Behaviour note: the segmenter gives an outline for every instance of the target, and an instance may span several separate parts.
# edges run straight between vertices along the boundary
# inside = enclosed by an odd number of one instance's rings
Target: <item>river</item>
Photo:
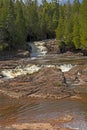
[[[8,128],[8,126],[10,126],[13,124],[23,123],[42,122],[48,122],[52,121],[52,123],[55,119],[59,119],[61,117],[68,116],[68,115],[72,117],[72,120],[65,122],[56,123],[56,127],[62,127],[71,128],[74,130],[87,130],[87,94],[80,94],[78,99],[71,98],[67,98],[60,100],[50,100],[46,99],[42,100],[40,99],[28,98],[16,99],[16,100],[2,94],[0,94],[0,130],[7,130]],[[67,59],[66,57],[60,58],[62,57],[57,58],[56,54],[54,60],[54,55],[45,56],[46,52],[46,50],[45,48],[41,50],[41,53],[37,53],[36,48],[35,49],[33,48],[36,52],[32,53],[31,59],[31,63],[38,63],[39,65],[43,63],[44,64],[48,64],[48,63],[52,65],[52,64],[54,65],[58,64],[63,66],[61,68],[67,67],[66,68],[70,69],[70,66],[72,69],[72,66],[79,64],[85,64],[85,62],[86,58],[72,57],[72,59],[68,57]],[[38,57],[35,56],[37,55]],[[44,55],[44,57],[42,56]],[[42,54],[43,52],[43,55]]]
[[[69,99],[69,98],[57,101],[58,100],[52,101],[54,100],[39,100],[27,98],[28,99],[17,100],[11,99],[5,96],[1,95],[0,96],[0,125],[4,127],[4,129],[6,125],[7,126],[18,123],[22,123],[39,122],[43,122],[56,119],[57,118],[61,117],[65,115],[71,115],[73,117],[72,121],[58,124],[58,126],[66,127],[71,128],[78,130],[86,130],[87,126],[87,95],[81,95],[81,99],[79,100],[73,99]],[[3,130],[2,128],[1,126],[1,130]]]

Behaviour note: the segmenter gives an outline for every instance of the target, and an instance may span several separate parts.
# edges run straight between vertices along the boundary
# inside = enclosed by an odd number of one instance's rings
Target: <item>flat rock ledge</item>
[[[26,96],[27,97],[44,98],[56,99],[60,99],[71,96],[74,93],[72,89],[72,91],[68,88],[66,82],[65,84],[65,79],[63,74],[60,69],[54,68],[44,68],[39,71],[33,74],[29,75],[27,75],[19,76],[13,79],[10,79],[6,81],[0,83],[0,92],[13,98],[18,98]]]
[[[5,126],[4,129],[5,130],[77,130],[75,129],[74,129],[66,127],[59,126],[59,124],[70,122],[73,120],[73,116],[71,115],[64,115],[55,119],[52,119],[40,122],[35,121],[32,123],[21,123],[13,124],[9,126]]]
[[[21,124],[15,124],[10,127],[7,127],[6,130],[74,130],[76,129],[66,128],[56,128],[49,123],[33,123],[29,124],[27,123],[23,123]]]

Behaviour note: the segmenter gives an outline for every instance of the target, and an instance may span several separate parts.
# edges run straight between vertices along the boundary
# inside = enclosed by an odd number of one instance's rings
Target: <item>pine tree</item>
[[[15,26],[14,22],[15,18],[14,13],[14,5],[12,4],[14,4],[12,0],[2,0],[0,4],[1,5],[0,12],[1,12],[0,15],[1,13],[0,20],[0,31],[1,37],[0,41],[4,47],[8,45],[10,47],[14,42],[15,37],[14,39],[15,31]]]
[[[68,46],[72,46],[72,26],[73,28],[72,23],[72,7],[70,1],[71,0],[68,0],[68,1],[65,6],[65,15],[64,13],[65,17],[64,20],[65,18],[64,23],[65,28],[64,37],[66,39],[64,39],[66,43]]]
[[[6,41],[8,42],[9,46],[9,47],[13,47],[14,49],[15,45],[15,34],[16,36],[15,27],[15,17],[14,8],[14,4],[12,0],[7,1],[9,2],[8,5],[8,11],[6,19]]]
[[[25,21],[23,13],[22,4],[21,2],[17,0],[15,7],[16,18],[15,22],[16,28],[16,37],[15,38],[16,46],[22,46],[25,42],[26,38],[26,34]]]
[[[81,48],[85,50],[87,50],[87,0],[83,0],[81,5],[80,14],[80,23],[81,27],[80,30],[81,44]]]
[[[4,19],[3,14],[4,16],[3,7],[3,1],[0,1],[0,44],[3,43],[4,37],[4,26],[3,21],[4,23]]]
[[[49,23],[48,14],[49,12],[48,11],[49,5],[48,7],[48,2],[46,0],[42,0],[42,5],[40,7],[39,18],[39,22],[40,30],[41,34],[40,35],[41,39],[46,39],[47,35],[46,37],[47,33],[47,22],[49,25],[48,21]],[[50,19],[51,21],[51,18]],[[49,29],[49,26],[48,27]]]
[[[80,47],[80,25],[79,14],[80,4],[79,0],[74,0],[73,9],[73,43],[76,49],[79,49]]]
[[[27,0],[25,4],[26,8],[25,14],[26,26],[27,32],[28,40],[34,40],[36,37],[36,40],[39,34],[38,33],[39,28],[38,25],[39,27],[38,23],[39,24],[38,20],[39,22],[38,15],[38,4],[37,0],[31,1],[32,0]]]
[[[64,39],[64,12],[63,7],[64,6],[60,5],[59,12],[59,16],[58,25],[56,31],[56,36],[57,40],[63,41]]]

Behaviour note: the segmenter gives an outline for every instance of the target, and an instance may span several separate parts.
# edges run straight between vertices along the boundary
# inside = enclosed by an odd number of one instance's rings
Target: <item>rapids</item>
[[[10,130],[13,130],[12,125],[15,124],[25,123],[40,122],[55,122],[56,120],[56,127],[63,127],[70,128],[74,130],[86,130],[87,128],[87,94],[79,95],[79,98],[76,99],[72,98],[66,98],[62,100],[48,100],[44,99],[44,100],[39,99],[27,98],[18,99],[16,100],[2,94],[0,94],[0,130],[9,130],[9,128],[11,128]],[[47,50],[45,46],[45,42],[41,41],[43,42],[39,42],[29,43],[29,44],[32,48],[31,58],[22,59],[23,61],[24,59],[26,63],[28,61],[30,62],[26,65],[20,65],[18,66],[14,69],[5,69],[1,70],[0,74],[0,78],[8,80],[9,78],[13,78],[18,76],[21,75],[31,74],[37,72],[41,69],[45,67],[56,67],[60,69],[61,69],[62,72],[66,72],[70,70],[74,67],[80,64],[86,64],[87,57],[67,57],[55,55],[45,55],[47,54]],[[67,117],[67,116],[71,116],[72,118],[73,119],[67,122],[58,122],[59,118],[64,116]]]
[[[61,69],[62,72],[66,72],[73,68],[74,66],[70,64],[56,65],[58,66],[52,65],[34,65],[28,64],[30,65],[26,65],[23,69],[23,67],[19,66],[14,69],[6,70],[8,69],[1,71],[1,76],[2,76],[7,79],[16,77],[20,75],[33,74],[31,73],[38,72],[41,68],[48,67],[55,67]]]

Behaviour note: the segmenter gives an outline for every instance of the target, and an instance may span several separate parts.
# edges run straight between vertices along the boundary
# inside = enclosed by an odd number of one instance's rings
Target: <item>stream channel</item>
[[[64,127],[71,128],[74,130],[87,130],[87,94],[81,94],[79,99],[66,98],[61,100],[55,100],[47,99],[41,100],[43,99],[26,98],[16,99],[16,100],[2,94],[0,94],[0,130],[7,130],[7,126],[9,126],[13,124],[23,123],[42,122],[48,122],[66,115],[70,115],[74,118],[71,121],[67,122],[60,123],[59,122],[58,127]],[[83,58],[77,57],[72,57],[72,59],[68,57],[59,57],[59,59],[57,55],[47,55],[46,57],[46,49],[47,48],[43,47],[43,43],[41,46],[37,47],[39,45],[34,45],[30,44],[34,47],[32,47],[32,51],[31,58],[26,59],[26,60],[30,60],[31,63],[46,64],[57,65],[57,64],[61,66],[61,69],[62,67],[64,71],[68,71],[72,66],[79,64],[84,64],[87,59],[82,57]],[[67,69],[68,67],[68,70]]]

